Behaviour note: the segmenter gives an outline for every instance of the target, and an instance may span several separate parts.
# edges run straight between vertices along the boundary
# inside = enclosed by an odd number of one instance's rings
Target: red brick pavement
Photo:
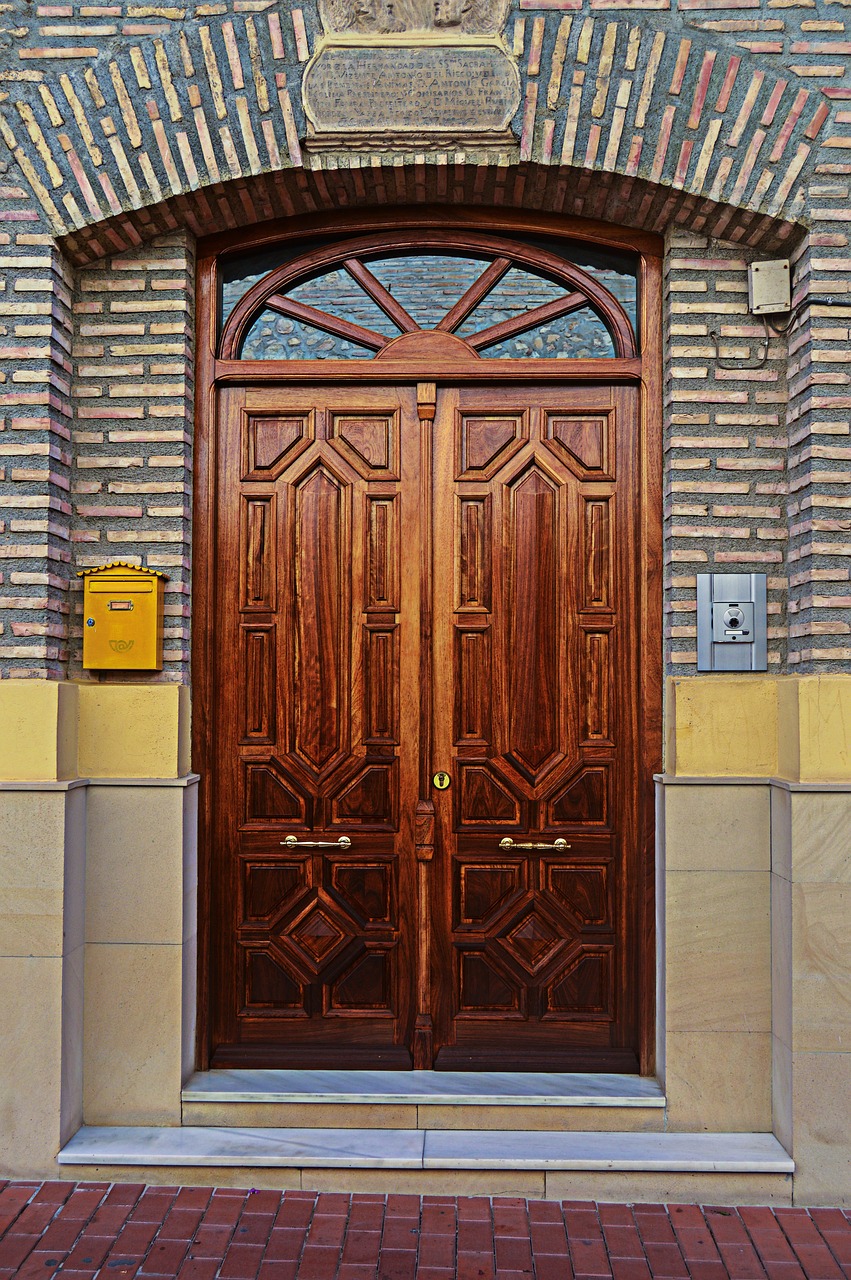
[[[61,1272],[63,1280],[159,1280],[414,1280],[699,1280],[851,1280],[851,1213],[839,1209],[699,1208],[689,1205],[625,1205],[433,1196],[346,1194],[165,1187],[132,1184],[0,1182],[0,1280],[47,1280]]]

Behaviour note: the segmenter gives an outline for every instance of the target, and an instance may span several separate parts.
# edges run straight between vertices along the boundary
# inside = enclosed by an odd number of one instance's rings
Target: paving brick
[[[19,1267],[24,1260],[37,1245],[39,1241],[39,1236],[16,1234],[18,1233],[10,1232],[0,1240],[0,1268],[12,1268]]]
[[[381,1248],[381,1235],[377,1232],[357,1229],[353,1230],[350,1225],[342,1250],[342,1261],[348,1264],[375,1264]],[[298,1242],[293,1240],[292,1247]],[[267,1250],[267,1258],[271,1254]]]
[[[116,1249],[127,1255],[137,1254],[143,1256],[157,1232],[158,1226],[157,1220],[138,1222],[129,1222],[116,1237]]]
[[[209,1227],[228,1227],[231,1231],[238,1220],[244,1204],[244,1192],[237,1196],[226,1196],[216,1193],[203,1214],[199,1230]]]
[[[200,1224],[202,1216],[202,1209],[180,1209],[172,1207],[164,1219],[158,1233],[158,1239],[191,1240]]]
[[[299,1280],[332,1280],[336,1274],[340,1258],[340,1249],[329,1246],[316,1246],[308,1244],[304,1248],[298,1268],[298,1273]]]
[[[182,1264],[177,1275],[177,1280],[214,1280],[218,1273],[221,1261],[221,1255],[215,1258],[202,1258],[191,1255]]]
[[[157,1237],[150,1247],[140,1271],[140,1275],[147,1276],[172,1276],[176,1274],[183,1262],[188,1250],[188,1242],[169,1240],[162,1241]]]
[[[554,1222],[532,1222],[530,1234],[534,1250],[543,1254],[559,1255],[568,1258],[568,1243],[564,1225],[559,1214],[559,1220]]]
[[[419,1247],[418,1260],[418,1272],[424,1266],[435,1268],[447,1268],[451,1269],[454,1265],[456,1252],[456,1241],[454,1235],[439,1235],[423,1234]]]
[[[530,1240],[526,1237],[516,1236],[507,1237],[496,1235],[494,1242],[494,1251],[497,1270],[520,1270],[531,1267],[532,1252]]]
[[[640,1236],[645,1246],[649,1243],[658,1244],[676,1244],[674,1231],[668,1218],[664,1212],[652,1212],[649,1207],[639,1206],[634,1206],[633,1213],[635,1222]]]
[[[44,1277],[48,1280],[59,1272],[63,1265],[62,1255],[52,1251],[43,1251],[39,1250],[31,1252],[15,1273],[16,1280],[39,1280]]]
[[[34,1193],[34,1189],[27,1186],[11,1186],[7,1184],[0,1193],[0,1233],[6,1231],[19,1216]]]
[[[156,1222],[160,1224],[172,1203],[174,1198],[174,1193],[156,1188],[148,1188],[139,1199],[134,1207],[129,1219],[129,1224]]]
[[[110,1250],[113,1238],[103,1236],[84,1233],[67,1257],[65,1264],[68,1270],[76,1270],[97,1269],[102,1265]]]
[[[256,1244],[239,1244],[233,1243],[228,1248],[220,1272],[221,1280],[253,1280],[257,1273],[264,1254],[264,1246]]]
[[[35,1199],[22,1209],[15,1223],[15,1229],[17,1233],[39,1235],[44,1231],[55,1215],[57,1207],[53,1202],[42,1202]]]
[[[382,1249],[400,1249],[405,1250],[417,1247],[420,1233],[419,1219],[409,1218],[393,1219],[388,1216],[385,1221],[382,1233]]]
[[[304,1229],[310,1221],[314,1211],[315,1197],[298,1197],[291,1193],[286,1193],[283,1201],[275,1219],[275,1228],[281,1228]],[[232,1221],[236,1222],[236,1216]]]
[[[382,1247],[378,1263],[378,1273],[386,1280],[414,1280],[417,1269],[417,1250],[387,1249]]]
[[[375,1280],[376,1274],[376,1262],[368,1264],[362,1264],[342,1263],[336,1273],[336,1280]],[[448,1279],[451,1274],[444,1271],[436,1271],[430,1268],[417,1268],[417,1280],[422,1280],[423,1276],[433,1275],[438,1280]]]
[[[296,1280],[298,1265],[296,1260],[288,1260],[268,1261],[264,1260],[258,1273],[258,1280]]]
[[[669,1277],[684,1278],[688,1277],[689,1271],[677,1244],[645,1240],[644,1244],[647,1260],[654,1277]]]
[[[614,1280],[650,1280],[653,1274],[645,1258],[631,1257],[618,1258],[611,1258],[611,1269]]]

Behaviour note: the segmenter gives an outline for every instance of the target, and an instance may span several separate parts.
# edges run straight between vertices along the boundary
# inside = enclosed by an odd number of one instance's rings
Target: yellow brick
[[[0,778],[6,780],[41,781],[72,778],[76,775],[77,686],[68,683],[43,680],[7,680],[0,685]]]
[[[189,687],[174,684],[112,685],[83,683],[79,687],[79,729],[78,766],[80,775],[89,777],[156,778],[176,777],[186,773],[189,767]]]
[[[824,675],[816,676],[791,677],[779,682],[780,738],[780,768],[783,776],[793,781],[812,782],[847,782],[851,774],[851,675]]]
[[[690,678],[672,677],[668,679],[666,718],[666,771],[679,776],[772,776],[777,775],[778,717],[776,679],[762,675],[721,676],[713,675]]]

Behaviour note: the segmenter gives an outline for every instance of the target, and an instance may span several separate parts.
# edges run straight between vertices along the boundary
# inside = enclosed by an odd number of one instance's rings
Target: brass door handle
[[[289,835],[284,841],[280,842],[281,845],[291,849],[297,847],[303,847],[314,848],[318,847],[341,848],[349,848],[353,841],[347,836],[342,836],[336,841],[315,841],[301,840],[294,835]]]
[[[544,850],[551,849],[564,850],[572,847],[562,838],[556,839],[554,843],[522,842],[517,844],[511,837],[505,837],[499,843],[499,847],[506,850],[515,849],[521,849]]]

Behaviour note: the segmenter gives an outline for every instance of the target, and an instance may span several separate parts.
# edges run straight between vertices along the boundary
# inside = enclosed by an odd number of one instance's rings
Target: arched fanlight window
[[[373,359],[409,351],[399,340],[418,334],[453,335],[459,351],[475,359],[568,359],[627,358],[636,355],[637,272],[626,255],[589,254],[591,261],[582,265],[548,249],[479,234],[418,231],[327,244],[265,271],[231,272],[222,287],[220,357],[226,359],[262,360]]]

